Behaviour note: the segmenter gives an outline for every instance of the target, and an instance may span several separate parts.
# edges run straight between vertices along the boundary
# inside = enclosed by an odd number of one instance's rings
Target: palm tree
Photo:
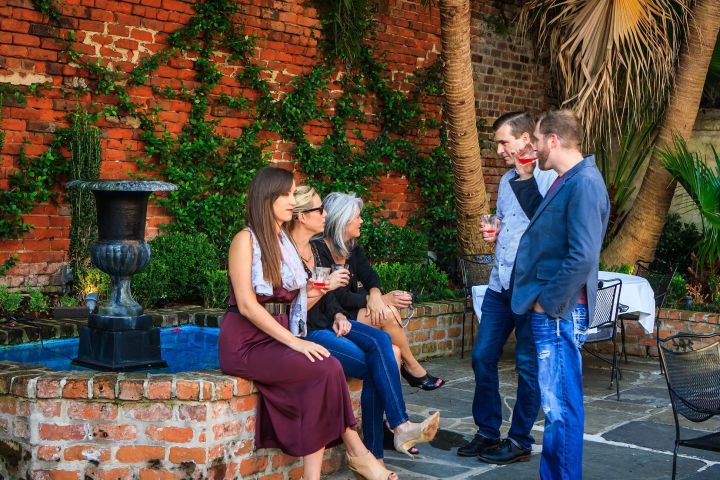
[[[717,0],[574,0],[530,0],[524,11],[524,20],[538,24],[540,44],[548,44],[563,106],[573,108],[582,119],[589,133],[589,144],[599,150],[621,134],[621,125],[639,126],[644,118],[647,105],[666,105],[660,124],[656,146],[670,143],[672,134],[677,132],[689,138],[695,120],[709,61],[718,31],[720,4]],[[607,264],[631,263],[638,258],[652,258],[665,220],[674,189],[672,178],[655,156],[651,157],[635,202],[617,233],[603,253],[603,258]]]
[[[703,233],[698,254],[698,264],[713,267],[720,259],[720,153],[713,148],[714,168],[709,164],[703,155],[689,150],[684,139],[676,135],[673,139],[673,143],[658,151],[658,157],[668,171],[684,189],[697,208],[701,216]]]
[[[470,34],[471,16],[469,0],[439,0],[440,17],[445,105],[444,112],[448,134],[448,148],[453,162],[454,188],[458,227],[458,243],[462,253],[478,253],[488,251],[489,245],[482,240],[479,217],[490,210],[484,182],[476,122],[475,104],[470,45]]]
[[[662,148],[673,144],[672,135],[677,134],[685,138],[690,138],[697,114],[710,61],[720,26],[720,3],[716,0],[697,0],[692,10],[694,24],[689,30],[686,41],[681,52],[674,86],[663,119],[658,136],[658,146]],[[620,231],[603,253],[604,262],[610,264],[632,263],[638,258],[653,258],[675,189],[675,181],[657,156],[652,156],[635,202]]]

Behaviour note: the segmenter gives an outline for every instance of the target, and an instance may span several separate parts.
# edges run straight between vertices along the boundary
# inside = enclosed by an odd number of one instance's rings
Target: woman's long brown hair
[[[292,173],[284,169],[272,167],[266,167],[258,171],[253,179],[248,190],[248,195],[246,205],[246,214],[247,224],[252,230],[257,238],[260,249],[262,266],[265,280],[275,287],[281,286],[281,267],[282,257],[278,235],[277,222],[274,215],[273,204],[277,198],[290,193],[294,178]]]

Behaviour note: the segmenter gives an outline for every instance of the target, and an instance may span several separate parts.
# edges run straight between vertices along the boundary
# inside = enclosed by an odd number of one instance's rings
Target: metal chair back
[[[472,287],[476,285],[483,285],[489,283],[489,279],[494,263],[494,256],[491,254],[473,254],[469,255],[463,255],[458,257],[459,268],[464,292],[464,304],[461,339],[461,358],[464,358],[465,340],[465,325],[469,314],[471,322],[470,328],[471,340],[474,344],[474,327],[473,316],[474,314],[472,296]]]
[[[691,438],[682,438],[678,414],[693,422],[702,422],[720,414],[720,333],[710,334],[700,334],[681,333],[664,338],[657,337],[657,344],[662,368],[664,372],[673,411],[676,435],[673,456],[672,478],[675,479],[678,449],[681,446],[710,451],[720,452],[720,432],[716,431]]]
[[[671,284],[672,279],[678,268],[677,264],[671,265],[659,260],[651,262],[644,260],[637,260],[634,266],[634,275],[641,277],[646,278],[654,292],[656,307],[661,308],[663,305]]]
[[[621,279],[610,279],[601,282],[597,291],[595,309],[593,317],[589,323],[586,343],[595,343],[610,340],[614,340],[615,336],[620,294],[622,283]]]

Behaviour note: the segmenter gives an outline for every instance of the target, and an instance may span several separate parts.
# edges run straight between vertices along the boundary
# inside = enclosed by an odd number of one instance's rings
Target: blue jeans
[[[362,379],[361,406],[363,429],[363,442],[376,458],[383,458],[383,411],[386,416],[390,427],[394,428],[409,420],[406,410],[401,387],[399,371],[389,335],[381,330],[355,321],[351,321],[352,327],[347,335],[339,338],[331,329],[310,331],[306,338],[327,348],[340,362],[347,376]]]
[[[508,437],[520,447],[530,449],[535,440],[530,433],[540,407],[540,394],[537,377],[537,355],[528,314],[518,315],[513,313],[510,306],[510,291],[505,290],[498,292],[488,289],[483,300],[481,321],[472,353],[472,364],[475,376],[475,390],[473,404],[473,416],[480,435],[488,439],[499,439],[502,420],[502,408],[499,390],[498,363],[508,337],[514,328],[517,341],[515,352],[518,377],[517,398],[513,411]]]
[[[531,312],[531,321],[538,357],[538,378],[540,386],[542,406],[545,414],[545,425],[540,470],[540,479],[545,480],[578,480],[582,478],[582,462],[584,417],[581,348],[587,328],[587,306],[577,304],[570,319],[553,319],[543,313]]]

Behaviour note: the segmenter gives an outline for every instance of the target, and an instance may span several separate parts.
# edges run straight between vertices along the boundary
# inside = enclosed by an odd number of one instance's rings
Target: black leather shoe
[[[500,439],[490,440],[476,433],[472,440],[463,446],[458,448],[457,455],[463,457],[470,457],[477,456],[489,448],[497,447],[500,443]]]
[[[508,439],[503,439],[496,448],[486,450],[479,454],[478,459],[484,462],[491,464],[505,465],[517,462],[525,462],[530,460],[531,456],[531,450],[518,447]]]

